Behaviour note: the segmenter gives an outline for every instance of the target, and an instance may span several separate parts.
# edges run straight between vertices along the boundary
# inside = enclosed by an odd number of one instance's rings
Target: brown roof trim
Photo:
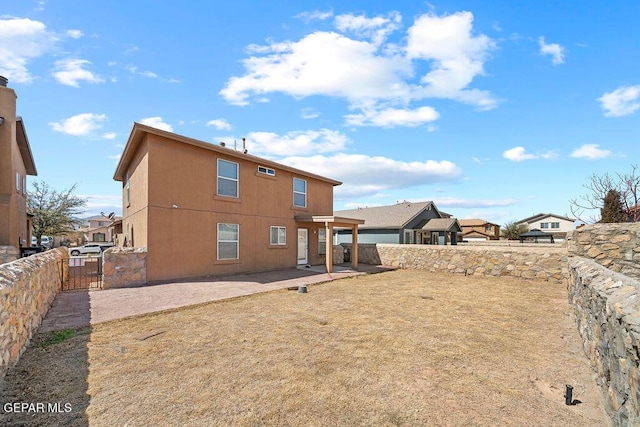
[[[28,139],[26,131],[22,117],[17,116],[16,119],[16,139],[25,168],[28,175],[36,176],[37,172],[34,160]]]
[[[144,134],[151,134],[166,138],[198,147],[234,158],[248,160],[263,165],[290,172],[299,175],[324,181],[333,184],[334,186],[341,185],[342,182],[301,170],[259,157],[248,154],[229,148],[223,147],[192,138],[187,137],[155,128],[135,122],[122,155],[116,168],[113,179],[117,181],[124,181],[127,167],[139,143],[142,141]]]

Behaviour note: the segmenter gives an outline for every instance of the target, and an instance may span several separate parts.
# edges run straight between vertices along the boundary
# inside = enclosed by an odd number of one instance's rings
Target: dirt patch
[[[582,350],[562,285],[505,278],[456,276],[406,270],[351,278],[309,287],[307,295],[283,290],[159,314],[99,324],[63,342],[42,347],[31,346],[5,380],[0,393],[1,402],[71,402],[75,412],[68,414],[1,414],[0,422],[33,425],[301,425],[538,425],[601,426],[609,423],[602,409],[602,398]],[[563,396],[566,383],[573,385],[573,397],[582,403],[566,407]]]

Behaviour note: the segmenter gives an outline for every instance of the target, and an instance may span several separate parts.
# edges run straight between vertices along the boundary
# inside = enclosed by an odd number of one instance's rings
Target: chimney
[[[2,76],[0,76],[0,86],[5,87],[7,87],[8,81],[8,79],[6,77]]]

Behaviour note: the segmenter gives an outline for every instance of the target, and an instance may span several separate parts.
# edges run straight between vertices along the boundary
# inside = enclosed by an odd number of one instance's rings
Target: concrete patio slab
[[[324,266],[316,266],[296,268],[259,273],[204,278],[191,280],[175,281],[144,286],[104,290],[88,290],[60,293],[56,297],[38,331],[45,332],[61,330],[67,328],[77,328],[117,319],[178,308],[198,304],[276,290],[306,286],[358,275],[375,273],[392,270],[388,267],[365,265],[360,264],[357,272],[344,265],[335,266],[334,272],[327,274]]]

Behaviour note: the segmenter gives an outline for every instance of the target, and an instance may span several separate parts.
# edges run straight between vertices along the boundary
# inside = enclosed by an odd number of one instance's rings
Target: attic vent
[[[258,166],[258,172],[261,173],[271,176],[275,176],[275,171],[274,169],[262,166]]]

